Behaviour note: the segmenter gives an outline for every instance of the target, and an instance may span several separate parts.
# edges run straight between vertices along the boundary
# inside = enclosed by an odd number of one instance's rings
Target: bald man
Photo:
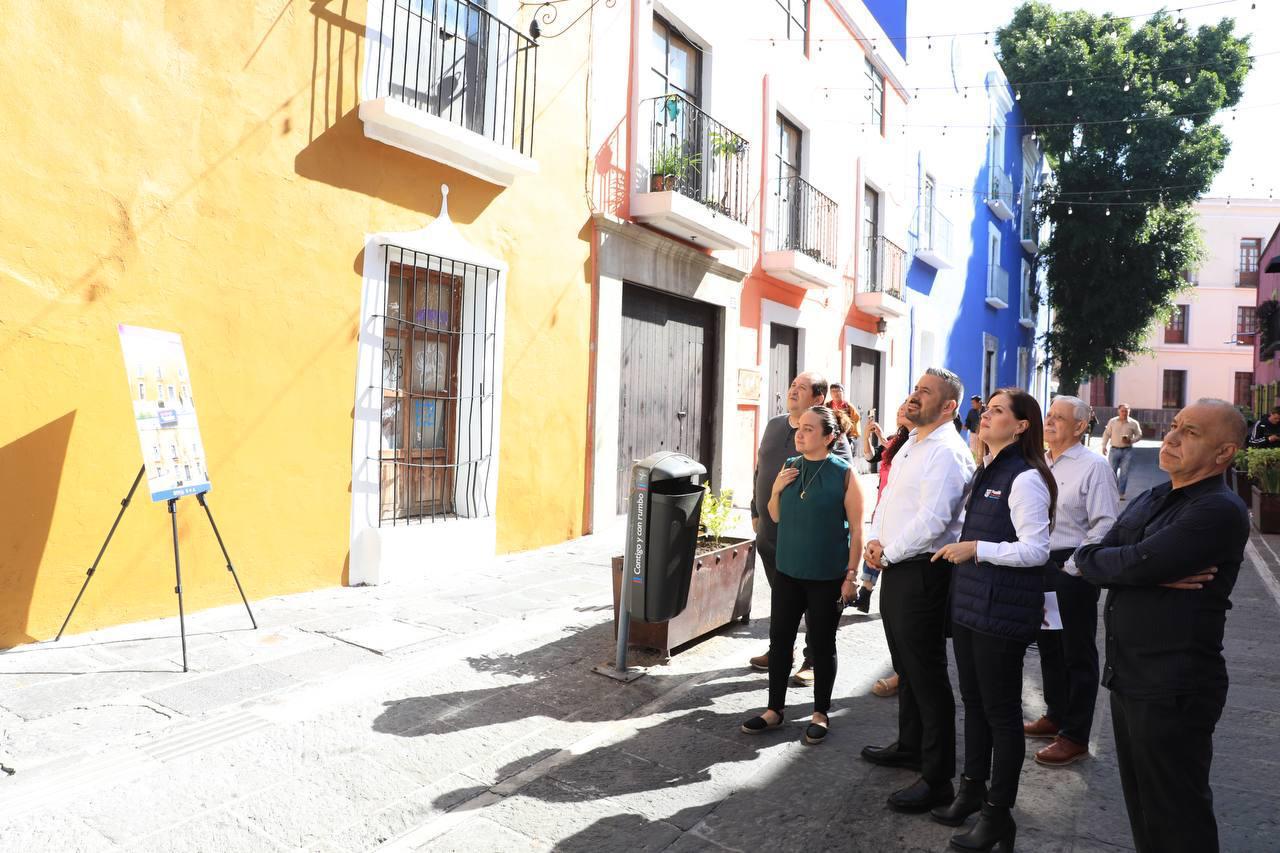
[[[1222,650],[1226,614],[1249,534],[1249,512],[1222,476],[1245,441],[1246,425],[1238,409],[1223,400],[1202,399],[1178,413],[1160,448],[1159,465],[1171,479],[1134,499],[1100,543],[1080,547],[1074,560],[1085,579],[1109,589],[1105,607],[1106,657],[1101,683],[1109,688],[1118,766],[1137,853],[1204,853],[1220,849],[1209,780],[1213,749],[1212,736],[1224,705],[1229,682]]]

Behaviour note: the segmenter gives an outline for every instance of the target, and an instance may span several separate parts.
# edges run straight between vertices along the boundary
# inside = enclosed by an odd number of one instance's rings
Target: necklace
[[[802,481],[800,496],[802,500],[806,498],[807,487],[813,483],[831,456],[829,454],[818,467],[813,474],[813,475],[808,478],[807,482]]]

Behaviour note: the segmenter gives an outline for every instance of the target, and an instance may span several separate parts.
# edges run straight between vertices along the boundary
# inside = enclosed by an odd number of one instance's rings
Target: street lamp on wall
[[[877,320],[875,328],[878,335],[882,335],[886,333],[887,329],[887,320],[883,317],[881,317]]]

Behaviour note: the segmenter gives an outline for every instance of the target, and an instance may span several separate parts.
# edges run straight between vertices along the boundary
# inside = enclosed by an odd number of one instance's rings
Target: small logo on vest
[[[984,498],[995,499],[1000,499],[1003,494],[1002,490],[992,489],[987,489],[984,494]]]

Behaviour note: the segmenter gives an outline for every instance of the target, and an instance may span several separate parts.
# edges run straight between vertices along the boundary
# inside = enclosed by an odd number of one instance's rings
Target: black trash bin
[[[649,623],[667,621],[680,614],[687,604],[704,491],[701,482],[706,473],[705,467],[684,454],[664,452],[652,455],[633,466],[631,491],[628,507],[628,534],[623,580],[626,609],[632,618]]]

